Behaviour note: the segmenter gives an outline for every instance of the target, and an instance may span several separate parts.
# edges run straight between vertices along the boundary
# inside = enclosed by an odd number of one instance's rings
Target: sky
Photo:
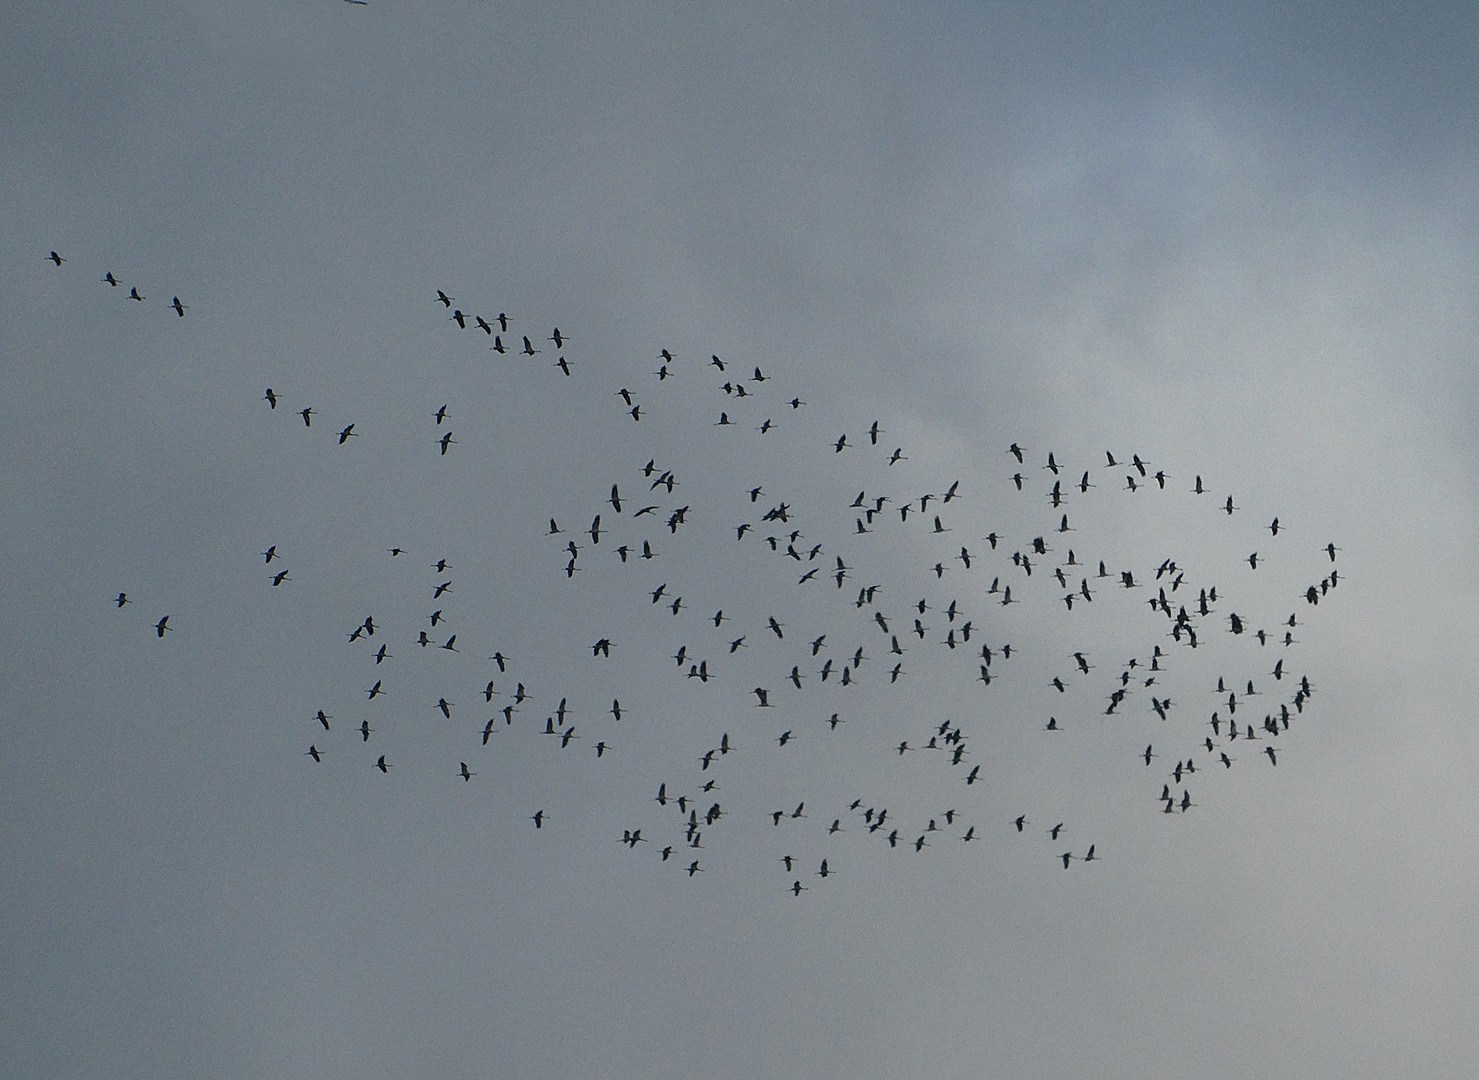
[[[148,1],[67,9],[0,2],[0,306],[0,1008],[0,1077],[1128,1076],[1470,1077],[1479,1061],[1470,899],[1479,883],[1472,700],[1462,675],[1476,650],[1476,151],[1475,12],[1462,4],[689,4]],[[1228,739],[1228,692],[1241,727],[1288,709],[1289,727]],[[1169,636],[1184,605],[1199,646]]]

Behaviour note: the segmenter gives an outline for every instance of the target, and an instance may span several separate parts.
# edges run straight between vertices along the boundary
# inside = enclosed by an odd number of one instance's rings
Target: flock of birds
[[[871,486],[836,492],[824,507],[769,493],[796,487],[795,468],[726,494],[687,472],[703,455],[609,465],[601,502],[553,505],[543,533],[551,589],[594,570],[644,615],[620,633],[597,626],[583,645],[593,663],[669,669],[685,687],[712,694],[712,723],[744,727],[693,748],[689,774],[651,777],[644,814],[612,838],[695,877],[737,811],[719,787],[765,789],[764,763],[809,741],[844,740],[862,699],[951,682],[969,712],[923,720],[912,706],[888,733],[855,748],[879,770],[928,759],[920,808],[892,809],[880,798],[800,798],[747,818],[768,823],[787,891],[797,897],[834,877],[860,842],[914,853],[998,835],[1041,834],[1064,869],[1101,860],[1098,841],[1059,850],[1065,837],[1089,831],[1013,813],[987,818],[976,795],[996,782],[985,725],[1001,684],[1059,704],[1029,719],[1034,728],[1058,733],[1097,717],[1153,717],[1164,732],[1126,755],[1171,767],[1155,779],[1160,814],[1186,813],[1198,805],[1190,787],[1208,772],[1227,773],[1253,756],[1276,768],[1284,735],[1309,703],[1315,685],[1291,666],[1301,608],[1312,609],[1340,585],[1335,544],[1300,548],[1324,567],[1297,594],[1268,601],[1251,589],[1287,551],[1287,527],[1273,517],[1264,549],[1249,553],[1236,586],[1218,585],[1212,569],[1169,556],[1126,567],[1094,554],[1074,523],[1096,489],[1210,496],[1201,476],[1179,490],[1166,470],[1136,454],[1071,467],[1052,452],[1037,457],[1015,442],[1001,450],[995,482],[1022,501],[988,532],[982,523],[984,479],[953,478],[907,494],[893,479],[910,457],[877,420],[834,435],[789,422],[810,406],[753,363],[734,364],[715,354],[692,364],[665,347],[654,353],[646,392],[631,377],[596,392],[614,403],[611,422],[643,425],[650,396],[700,368],[713,374],[709,412],[663,410],[685,447],[744,428],[765,439],[786,421],[816,456],[799,467],[823,477],[830,461]],[[534,708],[534,677],[503,652],[463,660],[458,680],[424,708],[465,726],[467,751],[446,774],[466,784],[478,778],[477,755],[518,722],[558,752],[587,750],[597,762],[622,745],[622,717],[650,710],[612,692],[599,708],[541,685],[544,719],[520,723]],[[432,607],[420,626],[382,624],[372,615],[343,631],[373,671],[356,724],[316,707],[305,710],[313,732],[302,756],[318,766],[332,755],[361,756],[362,766],[389,776],[399,760],[376,744],[390,725],[395,647],[462,655],[469,635],[456,625],[454,565],[439,556],[423,584]],[[1041,688],[1023,687],[1015,605],[1057,606],[1068,621],[1109,604],[1115,609],[1117,643],[1130,633],[1130,603],[1150,609],[1154,637],[1123,662],[1103,663],[1090,648],[1069,649]],[[432,301],[458,333],[470,333],[497,354],[547,359],[562,379],[574,378],[563,331],[510,332],[510,317],[470,314],[439,289]],[[1199,651],[1247,641],[1228,662],[1258,665],[1201,688],[1207,707],[1169,692],[1177,668]],[[712,598],[713,544],[720,535],[731,551],[719,561],[744,583],[727,604]],[[429,454],[455,454],[449,403],[427,416]],[[269,387],[262,396],[271,412],[294,413],[310,431],[318,412]],[[260,552],[267,588],[294,582],[275,543]],[[1276,624],[1233,609],[1233,596],[1261,611],[1270,603],[1290,609]],[[326,425],[340,447],[367,434],[343,416]],[[1230,495],[1208,499],[1209,524],[1243,512]],[[537,805],[528,820],[541,831],[560,819]],[[151,625],[160,639],[172,630],[167,613]],[[753,720],[782,716],[762,738]],[[410,553],[392,544],[383,557],[402,562]],[[1191,728],[1170,722],[1189,712],[1199,717]],[[898,551],[918,553],[912,566],[899,565]]]
[[[114,288],[121,288],[125,283],[118,279],[111,270],[106,272],[100,281]],[[172,297],[171,303],[167,306],[175,312],[178,317],[183,317],[187,308],[177,295]],[[129,287],[127,298],[141,303],[147,301],[148,297],[140,292],[137,284]],[[52,262],[56,268],[60,269],[67,260],[53,250],[48,254],[48,260]]]

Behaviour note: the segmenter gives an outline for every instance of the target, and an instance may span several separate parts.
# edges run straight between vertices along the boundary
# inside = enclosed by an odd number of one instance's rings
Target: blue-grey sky
[[[281,2],[0,7],[0,297],[0,985],[0,1077],[1165,1076],[1472,1076],[1477,965],[1466,918],[1476,885],[1473,707],[1463,676],[1475,651],[1475,18],[1467,5],[550,4]],[[1173,558],[1201,637],[1193,652],[1149,604]],[[1289,730],[1229,742],[1219,677],[1239,696],[1239,722],[1291,710]],[[699,848],[660,786],[704,817]],[[436,290],[499,333],[457,328]],[[859,534],[857,492],[889,500]],[[1335,568],[1340,578],[1315,607],[1301,595]],[[1051,505],[1050,450],[1069,501]]]

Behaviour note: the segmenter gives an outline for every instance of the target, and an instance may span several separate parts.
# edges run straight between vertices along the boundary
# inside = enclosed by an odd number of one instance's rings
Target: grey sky
[[[1475,13],[1467,5],[567,5],[312,3],[1,6],[0,553],[0,1076],[1209,1076],[1472,1076],[1475,708],[1462,677],[1475,652]],[[1165,618],[1108,581],[1069,612],[1050,573],[1067,546],[1145,579],[1169,556],[1225,595],[1196,654],[1170,646]],[[1268,672],[1278,655],[1317,689],[1267,765],[1258,742],[1200,750],[1219,674],[1289,698]],[[1142,685],[1116,718],[1101,713],[1123,662],[1166,641],[1171,720],[1155,718]],[[796,562],[733,530],[784,499],[820,557]],[[710,774],[725,812],[692,853],[657,784],[692,795]],[[986,688],[967,649],[947,650],[945,605],[955,598],[989,644],[1017,646]],[[433,299],[441,287],[469,314],[509,313],[511,351],[529,334],[539,356],[499,356]],[[1181,754],[1197,755],[1193,808],[1167,817],[1154,795]],[[922,745],[946,718],[962,726],[981,785]],[[1125,492],[1104,451],[1167,471],[1166,491]],[[1273,629],[1297,611],[1289,649],[1226,633],[1228,610]],[[1046,452],[1099,486],[1051,508]],[[1333,541],[1341,585],[1316,608],[1299,601]],[[960,480],[961,500],[898,522],[897,505]],[[901,823],[895,850],[846,807],[856,797]],[[523,681],[534,698],[482,746],[478,731]],[[857,490],[892,499],[871,536],[853,533]],[[851,602],[871,581],[904,654]],[[578,736],[566,750],[539,732],[564,696]],[[868,652],[851,689],[819,675],[858,645]],[[1055,547],[1028,580],[1010,562],[1038,534]],[[670,659],[680,645],[716,670],[702,685]],[[653,494],[639,467],[651,457],[681,485]],[[622,564],[613,548],[646,537],[661,556]],[[736,747],[707,774],[698,760],[727,731]],[[999,574],[1023,602],[1002,608],[986,587]],[[909,640],[916,596],[930,637]],[[344,642],[373,613],[374,641]]]

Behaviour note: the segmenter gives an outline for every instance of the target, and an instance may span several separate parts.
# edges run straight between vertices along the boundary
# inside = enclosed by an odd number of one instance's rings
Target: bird
[[[105,274],[105,277],[100,281],[107,283],[111,286],[115,287],[121,284],[110,271]]]
[[[178,296],[174,296],[172,302],[171,306],[176,312],[179,317],[183,318],[186,306],[182,304]]]
[[[116,607],[120,609],[127,604],[132,602],[127,598],[127,594],[123,592],[120,592],[115,601]]]
[[[56,267],[60,267],[66,260],[62,257],[53,249],[49,254],[48,258],[53,261]]]
[[[145,301],[147,298],[138,291],[137,287],[131,287],[129,298],[141,302]]]
[[[388,773],[389,768],[391,767],[388,763],[385,755],[380,755],[374,767],[378,768],[383,773]]]
[[[354,431],[355,424],[351,423],[342,430],[338,435],[339,445],[343,445],[349,437],[358,437],[358,433]]]
[[[164,615],[154,627],[158,638],[164,638],[165,634],[170,628],[168,627],[169,615]]]
[[[269,404],[271,409],[275,410],[277,406],[277,396],[272,388],[268,387],[265,392],[264,398]]]
[[[478,775],[475,773],[470,771],[466,762],[460,762],[460,774],[464,781],[469,781],[472,777]]]

